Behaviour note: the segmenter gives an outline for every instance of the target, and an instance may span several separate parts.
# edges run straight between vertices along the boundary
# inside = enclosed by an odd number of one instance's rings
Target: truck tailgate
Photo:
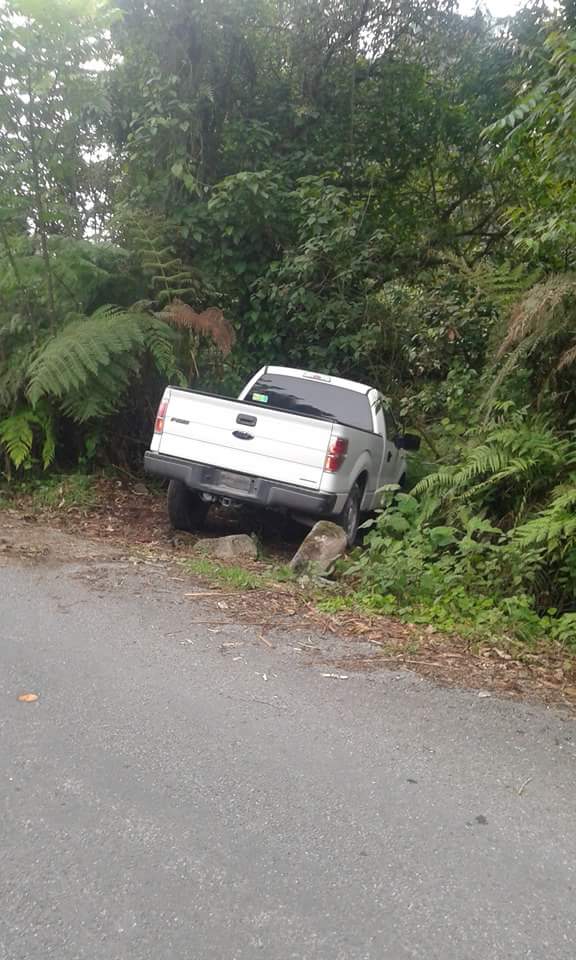
[[[170,388],[170,396],[158,449],[159,453],[242,473],[319,490],[327,450],[333,426],[331,422],[273,410],[239,401]]]

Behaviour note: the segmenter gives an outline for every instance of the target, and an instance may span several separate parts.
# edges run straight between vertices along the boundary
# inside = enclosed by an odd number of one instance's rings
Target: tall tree
[[[27,234],[42,256],[44,300],[53,324],[55,318],[58,277],[54,274],[50,238],[64,235],[82,237],[89,225],[93,231],[98,227],[100,208],[105,201],[100,171],[107,161],[98,162],[98,152],[102,147],[101,116],[103,107],[102,88],[93,62],[107,57],[109,45],[105,37],[106,22],[96,4],[58,0],[49,7],[34,0],[8,0],[0,11],[0,53],[2,93],[0,100],[0,208],[1,236],[10,265],[18,282],[22,280],[12,239],[17,233],[21,247]]]

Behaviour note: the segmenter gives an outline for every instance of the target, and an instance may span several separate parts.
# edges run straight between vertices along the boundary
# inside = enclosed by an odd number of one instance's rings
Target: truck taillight
[[[156,416],[154,430],[154,434],[161,434],[164,429],[164,424],[166,412],[168,405],[168,397],[163,397],[159,405]]]
[[[345,459],[348,448],[348,439],[341,437],[333,437],[330,442],[324,468],[326,472],[335,473],[340,469]]]

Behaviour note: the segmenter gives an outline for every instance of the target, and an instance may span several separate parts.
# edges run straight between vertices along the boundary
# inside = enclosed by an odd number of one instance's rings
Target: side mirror
[[[394,442],[398,449],[402,449],[408,451],[415,451],[419,450],[421,443],[421,439],[419,436],[412,434],[400,434],[395,437]]]

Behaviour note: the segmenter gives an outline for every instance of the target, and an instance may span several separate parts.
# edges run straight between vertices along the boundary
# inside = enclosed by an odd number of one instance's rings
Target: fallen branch
[[[528,777],[522,784],[518,790],[518,795],[521,796],[523,792],[527,785],[531,782],[533,778],[532,777]]]

